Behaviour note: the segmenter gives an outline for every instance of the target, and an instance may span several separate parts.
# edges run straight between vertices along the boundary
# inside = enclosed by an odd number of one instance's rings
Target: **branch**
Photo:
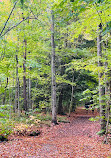
[[[26,18],[24,19],[15,25],[10,28],[8,28],[6,32],[0,37],[2,37],[8,32],[19,25],[23,22],[27,20],[27,19],[31,19],[33,18],[29,18],[29,16]]]
[[[39,14],[36,16],[33,12],[30,7],[29,8],[31,12],[35,18],[36,19],[40,21],[41,22],[38,18],[39,15],[42,15],[40,14]],[[46,25],[49,25],[47,24],[49,23],[45,22]],[[42,24],[43,24],[43,23],[42,22]]]
[[[1,36],[9,20],[11,16],[11,14],[12,14],[15,7],[18,1],[16,1],[9,15],[8,19],[7,19],[1,32],[0,35]]]
[[[93,5],[100,19],[102,26],[103,24],[103,23],[100,15],[98,9],[97,11],[97,6],[96,8],[97,4],[96,5],[96,7],[93,3]]]
[[[10,31],[14,28],[15,28],[23,22],[29,19],[33,19],[38,20],[38,18],[29,17],[28,15],[28,17],[24,19],[15,25],[10,28],[6,29],[8,30],[0,37],[3,37],[6,33]]]

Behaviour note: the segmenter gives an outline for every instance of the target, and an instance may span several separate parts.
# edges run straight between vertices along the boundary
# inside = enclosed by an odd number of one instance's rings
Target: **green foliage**
[[[105,132],[105,130],[100,130],[102,131],[97,132],[97,136],[98,135],[102,136]]]
[[[105,1],[103,0],[97,0],[97,3],[101,3]]]
[[[68,121],[67,117],[64,116],[60,117],[62,116],[57,116],[57,118],[58,122],[69,123],[69,119]]]
[[[24,4],[24,0],[20,0],[21,4],[23,5]]]
[[[12,133],[13,129],[14,126],[12,121],[8,120],[9,119],[0,118],[0,136],[2,136],[6,138],[9,136],[7,135],[10,135]]]
[[[99,121],[100,119],[100,117],[96,116],[98,117],[89,118],[90,121]]]
[[[11,111],[13,106],[11,105],[0,105],[0,117],[8,119],[9,117],[10,119]]]
[[[50,119],[50,122],[52,118],[50,114],[48,113],[45,115],[39,114],[37,115],[37,119],[41,120],[42,121],[49,121]]]
[[[110,33],[111,29],[111,21],[110,21],[106,23],[106,27],[103,29],[102,34],[103,36],[107,34],[108,33]]]
[[[5,138],[9,137],[7,136],[11,134],[12,130],[14,125],[13,126],[13,122],[14,121],[10,120],[11,110],[12,106],[10,105],[1,105],[0,108],[0,135],[4,137]]]
[[[57,101],[60,94],[60,90],[63,89],[63,97],[62,101],[63,105],[63,109],[67,109],[70,102],[71,92],[71,87],[74,86],[74,96],[73,94],[74,101],[73,103],[77,105],[81,102],[78,100],[84,101],[90,98],[92,94],[95,98],[95,102],[99,101],[98,100],[98,96],[93,93],[97,86],[98,78],[98,71],[106,72],[110,70],[111,66],[111,50],[107,44],[107,49],[103,50],[104,56],[100,61],[108,62],[108,70],[104,67],[98,67],[97,63],[98,61],[97,56],[96,39],[98,35],[97,31],[97,27],[101,22],[103,25],[103,29],[102,33],[103,37],[103,41],[107,41],[106,43],[110,44],[111,42],[109,34],[111,30],[111,26],[110,15],[111,11],[110,6],[110,0],[76,0],[72,1],[68,0],[50,1],[45,0],[37,1],[19,0],[13,13],[8,22],[4,33],[13,26],[21,22],[17,27],[15,27],[4,36],[4,38],[0,38],[1,45],[0,46],[0,84],[1,104],[5,91],[6,93],[6,103],[12,102],[13,106],[15,103],[16,81],[16,66],[18,69],[18,74],[20,87],[20,95],[19,99],[20,103],[20,110],[23,106],[23,98],[20,96],[23,96],[23,75],[24,77],[23,66],[24,60],[23,55],[26,49],[26,71],[25,75],[27,80],[27,94],[28,92],[28,80],[30,77],[31,83],[31,100],[33,101],[33,105],[35,108],[38,104],[40,108],[37,108],[28,112],[28,115],[32,115],[34,111],[41,112],[43,108],[47,108],[51,109],[51,41],[50,43],[51,35],[51,18],[50,9],[54,9],[55,23],[55,38],[56,64],[55,62],[56,70],[57,96]],[[8,1],[4,1],[4,3],[0,3],[1,7],[0,12],[0,31],[2,28],[9,15],[10,11],[13,7],[13,4]],[[3,109],[3,106],[0,110],[0,116],[3,118],[9,118],[10,114],[10,110]],[[9,78],[9,82],[7,88],[5,89],[7,76]],[[16,65],[15,54],[19,57],[17,66]],[[27,41],[27,45],[25,49],[25,46],[24,39],[28,40]],[[22,20],[28,17],[28,19],[21,23]],[[21,121],[25,121],[25,119],[21,117]],[[73,75],[75,80],[72,82]],[[105,83],[104,78],[101,82]],[[6,14],[6,8],[8,5],[7,12]]]

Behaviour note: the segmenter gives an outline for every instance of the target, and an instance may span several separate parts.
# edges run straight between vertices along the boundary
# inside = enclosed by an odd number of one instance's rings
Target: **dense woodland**
[[[10,134],[9,121],[12,126],[12,120],[19,119],[26,115],[27,117],[36,113],[41,113],[43,112],[52,114],[51,122],[58,125],[57,114],[65,115],[66,114],[70,116],[70,113],[75,111],[77,107],[81,107],[88,103],[91,104],[91,109],[96,108],[101,116],[91,120],[99,120],[101,129],[99,133],[101,135],[105,135],[105,139],[104,142],[107,143],[107,136],[111,131],[111,57],[111,0],[36,0],[0,0],[0,122],[0,134],[6,136]]]

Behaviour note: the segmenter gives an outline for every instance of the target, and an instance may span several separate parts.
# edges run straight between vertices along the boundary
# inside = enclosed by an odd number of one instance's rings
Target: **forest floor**
[[[60,124],[55,126],[53,125],[50,127],[45,126],[41,129],[42,131],[40,135],[38,136],[33,137],[29,136],[13,136],[13,140],[11,136],[11,139],[9,141],[0,143],[0,158],[111,158],[111,145],[109,144],[102,144],[103,138],[99,136],[96,134],[100,129],[100,127],[99,122],[89,121],[89,118],[97,115],[97,113],[93,114],[90,111],[87,115],[86,109],[78,108],[75,113],[71,113],[71,116],[67,119],[69,119],[70,123],[58,123]]]

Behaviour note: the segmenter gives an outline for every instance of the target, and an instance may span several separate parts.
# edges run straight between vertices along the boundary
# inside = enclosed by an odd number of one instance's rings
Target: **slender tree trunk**
[[[10,111],[9,116],[9,120],[11,120],[11,110],[12,100],[11,91],[11,87],[9,90],[9,99]],[[10,88],[10,83],[9,86]]]
[[[27,103],[28,109],[32,109],[31,100],[31,80],[32,79],[28,78],[27,83]]]
[[[26,81],[27,86],[26,90],[27,92],[26,91],[27,95],[27,107],[29,110],[29,77]]]
[[[20,92],[19,81],[19,76],[18,78],[18,116],[20,116],[20,105],[19,96]]]
[[[31,79],[29,77],[29,108],[32,109],[31,96]]]
[[[108,144],[106,143],[108,143],[107,137],[108,133],[108,128],[110,117],[110,110],[111,100],[110,102],[111,98],[110,93],[111,95],[110,88],[110,72],[108,68],[108,62],[106,61],[105,64],[105,71],[106,69],[105,74],[105,89],[106,103],[106,122],[107,120],[106,124],[106,128],[105,139],[104,143]],[[107,51],[106,51],[108,47],[108,43],[107,39],[105,44],[105,42],[103,43],[104,49],[106,55],[106,59],[107,61],[108,60],[107,53]]]
[[[110,96],[110,88],[109,90],[110,86],[109,79],[108,80],[109,72],[105,72],[105,89],[106,103],[106,119],[107,117],[107,113],[109,108]],[[106,66],[109,64],[105,63],[105,69],[107,70],[108,67]]]
[[[64,114],[63,109],[62,103],[63,97],[63,89],[62,87],[59,95],[58,108],[58,114],[64,115],[62,114]]]
[[[13,112],[15,112],[15,99],[14,90],[15,88],[14,83],[14,78],[15,80],[14,75],[15,69],[13,72],[13,84],[12,93],[12,97],[14,101],[13,102],[14,106],[13,107]],[[13,66],[14,68],[14,63]]]
[[[99,81],[99,97],[100,111],[101,123],[100,121],[101,127],[102,132],[103,130],[102,134],[106,133],[105,132],[106,123],[105,116],[105,103],[104,99],[105,93],[105,88],[102,82],[103,82],[103,72],[101,72],[101,69],[98,73]],[[97,49],[98,63],[98,67],[102,67],[103,65],[103,63],[101,59],[102,57],[102,38],[101,34],[102,30],[102,25],[101,22],[98,28],[98,32],[99,34],[97,38]]]
[[[23,108],[26,112],[28,110],[27,105],[27,97],[26,86],[27,88],[26,81],[26,65],[25,67],[26,59],[26,52],[27,46],[27,42],[28,41],[24,40],[25,44],[25,50],[24,57],[23,70],[24,75],[23,78],[23,97],[24,99]]]
[[[108,137],[108,128],[110,116],[110,84],[108,78],[109,74],[107,71],[105,74],[105,89],[106,103],[106,111],[105,115],[106,121],[106,125],[105,134],[104,143],[107,144],[108,142],[107,135]],[[106,71],[108,66],[108,65],[106,62],[105,65]]]
[[[70,100],[69,113],[69,117],[72,109],[73,101],[74,90],[74,86],[72,85],[71,100]],[[72,83],[74,82],[74,74],[73,72]]]
[[[17,108],[18,116],[20,116],[20,109],[19,96],[19,83],[18,70],[18,56],[16,54],[16,64],[17,62],[16,69],[16,82],[17,86],[16,84],[17,97]]]
[[[18,106],[18,56],[16,55],[15,59],[16,57],[16,87],[15,98],[15,102],[14,111],[17,112]]]
[[[56,86],[55,71],[55,49],[54,34],[54,14],[52,10],[51,13],[51,43],[52,49],[51,64],[51,73],[52,77],[51,75],[52,83],[52,89],[51,94],[52,108],[52,123],[57,124],[57,116],[56,101]]]
[[[110,97],[109,102],[109,119],[111,120],[111,80],[110,78],[109,85],[109,92],[110,94],[109,99]],[[109,72],[109,76],[111,77],[111,69]],[[111,121],[110,122],[111,125]]]
[[[8,76],[7,79],[5,89],[3,99],[3,103],[1,104],[5,105],[6,95],[6,91],[8,84]]]

